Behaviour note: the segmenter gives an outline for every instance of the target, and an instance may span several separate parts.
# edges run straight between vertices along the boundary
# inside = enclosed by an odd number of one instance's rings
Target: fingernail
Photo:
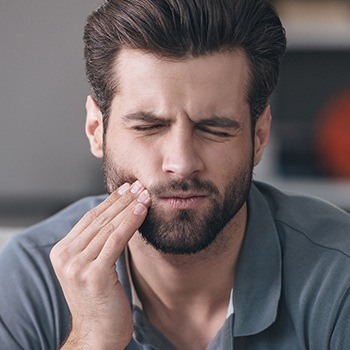
[[[143,214],[146,210],[146,209],[142,204],[138,203],[135,207],[133,212],[134,212],[135,215],[139,215]]]
[[[124,194],[130,186],[130,184],[128,183],[124,183],[123,185],[119,187],[118,192],[120,195]]]
[[[140,181],[137,180],[137,181],[132,184],[130,192],[134,194],[138,192],[141,189],[142,185],[140,182]]]
[[[139,196],[137,200],[137,201],[141,203],[145,203],[149,201],[150,197],[149,192],[146,190],[144,190]]]

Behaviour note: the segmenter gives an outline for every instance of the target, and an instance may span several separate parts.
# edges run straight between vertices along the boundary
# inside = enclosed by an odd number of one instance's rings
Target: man
[[[93,155],[104,159],[105,181],[109,196],[83,199],[13,239],[1,254],[0,337],[3,349],[315,349],[348,349],[350,345],[350,218],[346,213],[317,199],[283,193],[265,184],[252,182],[253,167],[259,163],[268,141],[271,118],[268,100],[277,83],[280,60],[285,50],[284,31],[276,14],[266,0],[109,0],[89,17],[84,36],[87,73],[94,95],[88,98],[86,130]]]

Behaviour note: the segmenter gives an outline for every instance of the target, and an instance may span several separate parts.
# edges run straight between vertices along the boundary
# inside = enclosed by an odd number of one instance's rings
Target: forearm
[[[100,336],[94,336],[84,337],[71,333],[60,349],[61,350],[97,350],[95,349],[102,350],[124,350],[129,342],[128,340],[121,342],[113,341],[115,342],[109,342],[104,339]]]

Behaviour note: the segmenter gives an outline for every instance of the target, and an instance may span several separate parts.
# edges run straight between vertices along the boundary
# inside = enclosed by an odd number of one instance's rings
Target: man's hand
[[[65,237],[53,247],[50,256],[51,261],[62,288],[72,316],[72,327],[70,335],[62,349],[100,349],[124,349],[131,339],[133,330],[133,323],[129,301],[118,279],[115,263],[131,238],[145,219],[150,202],[150,195],[142,186],[138,180],[132,186],[125,184],[98,206],[87,213]]]

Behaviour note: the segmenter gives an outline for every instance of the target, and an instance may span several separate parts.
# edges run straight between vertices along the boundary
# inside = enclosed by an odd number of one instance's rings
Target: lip
[[[199,207],[202,206],[207,199],[207,197],[202,195],[177,194],[175,195],[163,196],[159,199],[159,203],[170,208],[177,209],[194,209]]]

